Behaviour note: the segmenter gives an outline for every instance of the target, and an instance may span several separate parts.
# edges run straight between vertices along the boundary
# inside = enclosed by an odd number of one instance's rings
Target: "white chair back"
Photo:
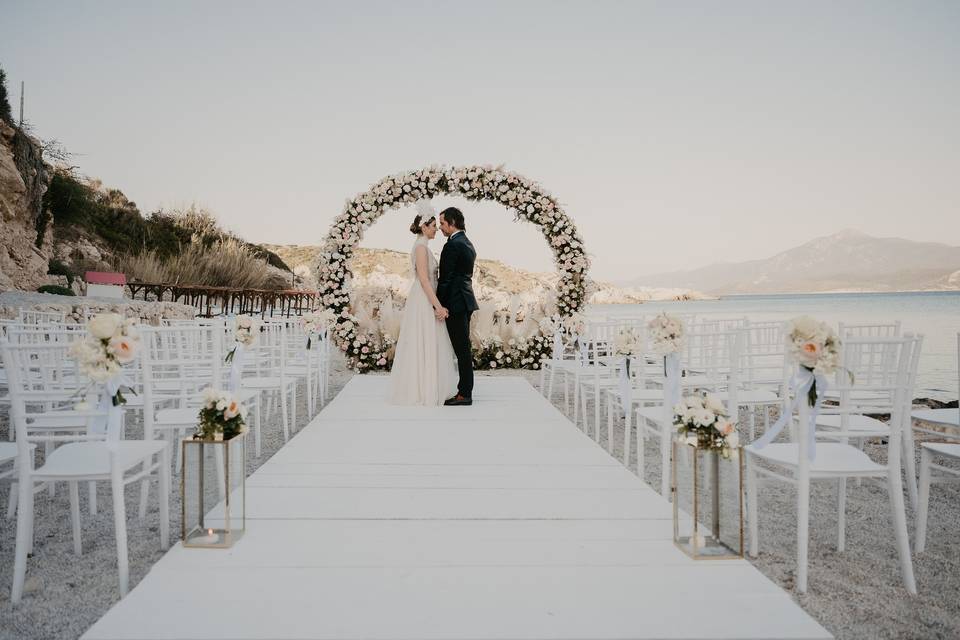
[[[64,323],[66,318],[66,312],[42,311],[27,309],[20,309],[18,315],[18,322],[25,324],[41,325],[53,323]]]

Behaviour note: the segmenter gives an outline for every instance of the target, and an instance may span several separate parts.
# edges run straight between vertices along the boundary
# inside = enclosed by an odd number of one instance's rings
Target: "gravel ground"
[[[936,485],[932,491],[926,553],[913,558],[920,595],[912,598],[902,587],[885,486],[864,483],[859,487],[851,482],[848,488],[847,517],[847,551],[837,554],[835,492],[825,485],[815,486],[811,502],[811,532],[809,592],[794,599],[837,638],[960,638],[960,552],[952,535],[960,530],[960,485]],[[37,640],[77,638],[117,601],[115,546],[108,485],[101,483],[98,516],[86,514],[86,493],[82,490],[83,556],[73,555],[67,490],[62,486],[52,499],[44,491],[36,496],[36,540],[34,557],[29,561],[26,594],[21,604],[14,608],[9,601],[16,522],[0,517],[0,639]],[[787,485],[769,484],[761,488],[760,556],[751,562],[768,577],[789,592],[794,587],[796,543],[795,492]],[[128,529],[131,589],[161,556],[155,491],[145,522],[140,522],[136,513],[139,491],[127,490]],[[248,462],[250,474],[283,445],[282,436],[277,419],[263,425],[263,453]],[[648,439],[645,456],[645,481],[658,488],[660,479],[658,443]],[[174,541],[179,533],[179,491],[171,492],[171,536]],[[340,364],[334,376],[333,390],[335,394],[353,375]],[[620,460],[623,442],[623,423],[615,424],[613,454]],[[538,388],[539,372],[504,371],[486,375],[522,375]],[[872,443],[867,450],[877,460],[883,456],[883,447]],[[7,416],[1,416],[0,438],[6,439]],[[907,500],[909,529],[912,537],[914,516]],[[0,506],[5,512],[7,485],[3,485]],[[301,428],[305,423],[305,405],[298,408]],[[138,424],[128,426],[130,437],[136,437]],[[599,444],[607,447],[605,430]],[[563,404],[559,393],[554,401]],[[636,471],[635,459],[629,467]]]

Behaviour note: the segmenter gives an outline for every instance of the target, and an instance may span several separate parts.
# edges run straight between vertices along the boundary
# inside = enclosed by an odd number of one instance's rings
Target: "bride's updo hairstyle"
[[[410,227],[411,233],[415,235],[422,235],[422,226],[428,225],[436,219],[433,215],[424,221],[422,215],[418,214],[414,219]]]

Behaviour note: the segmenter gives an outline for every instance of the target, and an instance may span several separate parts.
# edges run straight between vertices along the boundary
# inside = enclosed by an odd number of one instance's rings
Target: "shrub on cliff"
[[[258,264],[262,261],[283,270],[290,271],[286,264],[275,254],[257,245],[247,243],[219,227],[215,217],[204,209],[193,206],[186,209],[155,212],[145,219],[134,204],[120,190],[103,188],[98,182],[88,183],[80,180],[68,172],[60,171],[55,174],[44,197],[44,210],[51,212],[57,229],[68,233],[71,228],[81,229],[100,237],[114,254],[132,256],[149,253],[159,261],[172,260],[196,245],[201,249],[211,249],[228,241],[246,248],[245,254]]]
[[[199,240],[190,244],[176,256],[162,258],[153,251],[146,251],[139,254],[122,256],[115,261],[115,268],[126,274],[129,279],[140,282],[261,289],[282,289],[288,285],[286,278],[266,268],[265,262],[255,256],[249,247],[236,239],[226,238],[205,246]]]
[[[8,98],[8,94],[6,84],[6,74],[2,67],[0,67],[0,118],[6,122],[12,124],[13,124],[11,107]]]
[[[72,289],[58,285],[48,285],[39,286],[37,290],[40,293],[44,293],[56,295],[72,296],[76,295]]]

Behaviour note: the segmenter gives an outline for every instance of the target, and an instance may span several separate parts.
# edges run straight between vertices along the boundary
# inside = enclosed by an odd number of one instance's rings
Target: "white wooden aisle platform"
[[[90,640],[153,638],[241,639],[276,638],[476,639],[489,638],[827,638],[831,637],[784,592],[745,561],[692,561],[673,546],[670,505],[581,432],[521,378],[478,377],[473,407],[405,408],[386,404],[387,377],[358,376],[306,427],[247,480],[248,531],[231,551],[172,548],[134,589],[83,636]]]

